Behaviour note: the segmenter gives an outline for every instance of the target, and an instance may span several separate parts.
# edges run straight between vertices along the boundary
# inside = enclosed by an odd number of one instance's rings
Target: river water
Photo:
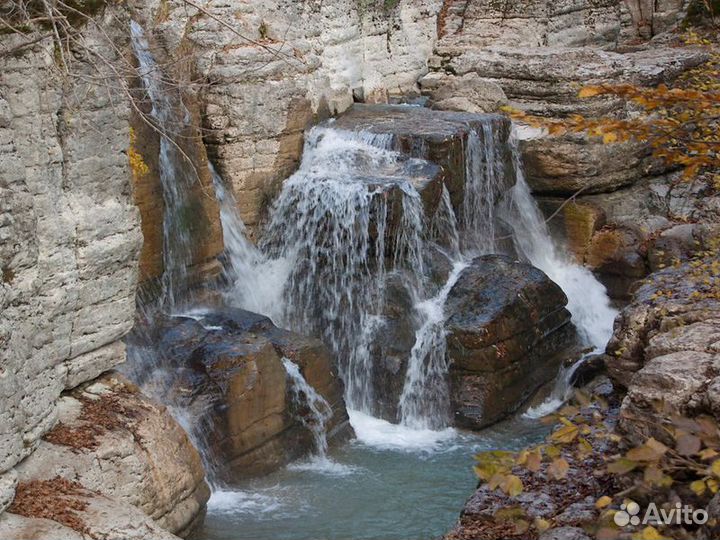
[[[326,460],[297,462],[269,476],[247,481],[231,491],[223,490],[213,493],[203,528],[196,533],[194,540],[428,540],[440,537],[452,528],[466,499],[472,494],[477,482],[472,469],[474,453],[494,449],[518,449],[541,439],[548,429],[537,421],[520,417],[475,434],[448,429],[440,431],[416,430],[393,424],[352,411],[351,420],[359,437],[331,451]]]

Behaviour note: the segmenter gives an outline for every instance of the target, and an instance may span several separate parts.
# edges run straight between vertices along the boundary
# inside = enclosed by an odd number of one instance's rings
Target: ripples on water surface
[[[449,429],[437,432],[412,430],[352,411],[351,418],[357,434],[357,439],[331,452],[328,460],[297,462],[271,475],[244,483],[235,490],[216,492],[211,498],[204,527],[196,536],[196,540],[427,540],[441,536],[453,526],[465,501],[472,493],[476,483],[472,470],[473,454],[481,450],[520,448],[543,437],[546,429],[536,421],[520,418],[474,435]]]

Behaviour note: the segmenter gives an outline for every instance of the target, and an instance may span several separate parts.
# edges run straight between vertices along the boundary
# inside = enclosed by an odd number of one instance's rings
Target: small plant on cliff
[[[142,155],[136,150],[136,141],[137,137],[134,129],[130,128],[129,135],[130,141],[128,149],[128,157],[131,170],[132,173],[135,178],[139,178],[149,173],[149,168],[144,160]]]

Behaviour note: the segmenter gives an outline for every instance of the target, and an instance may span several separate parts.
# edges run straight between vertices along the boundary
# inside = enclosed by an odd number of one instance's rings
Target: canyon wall
[[[124,345],[121,340],[133,325],[138,253],[142,242],[137,209],[133,204],[126,151],[128,144],[128,104],[109,83],[112,75],[103,67],[79,61],[77,77],[71,83],[60,78],[52,40],[47,38],[28,48],[0,56],[0,239],[0,260],[3,276],[0,291],[0,399],[0,470],[3,474],[3,488],[12,488],[13,467],[35,449],[41,437],[56,421],[56,402],[62,391],[91,379],[124,360]],[[120,62],[115,51],[89,29],[85,37],[88,47],[114,62]],[[10,50],[24,42],[20,36],[13,35],[2,37],[3,50]],[[106,85],[87,84],[80,77],[108,77]],[[2,508],[11,500],[12,489],[2,489]],[[117,40],[127,39],[118,31]]]
[[[355,101],[386,102],[389,94],[398,95],[415,92],[417,78],[425,72],[436,34],[436,18],[441,6],[441,0],[386,2],[366,2],[358,0],[304,1],[273,0],[268,2],[210,3],[204,13],[180,0],[165,2],[136,3],[133,7],[175,64],[186,69],[188,83],[200,96],[205,139],[210,157],[222,175],[234,187],[244,222],[252,232],[262,219],[264,210],[277,192],[280,182],[296,169],[302,151],[304,131],[313,121],[345,110]]]

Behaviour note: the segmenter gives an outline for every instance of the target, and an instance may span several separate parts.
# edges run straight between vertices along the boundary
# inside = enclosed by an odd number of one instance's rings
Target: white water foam
[[[440,430],[424,429],[417,429],[400,424],[394,424],[382,419],[374,417],[360,411],[348,409],[348,413],[358,441],[367,446],[380,450],[388,450],[406,452],[432,452],[440,449],[457,437],[457,431],[451,427]]]
[[[283,313],[283,296],[285,285],[292,269],[292,261],[282,257],[271,259],[261,252],[247,237],[245,225],[240,215],[237,203],[231,189],[226,187],[222,179],[214,167],[210,165],[216,197],[218,201],[226,255],[228,260],[225,270],[227,281],[232,285],[224,293],[224,298],[230,305],[267,316],[277,325],[281,324]]]
[[[503,219],[513,228],[513,240],[518,251],[527,257],[532,264],[543,271],[562,288],[568,298],[568,309],[572,315],[573,322],[586,342],[601,353],[612,335],[614,319],[618,312],[611,305],[606,289],[588,269],[569,260],[567,254],[559,252],[552,239],[544,219],[532,196],[524,175],[517,138],[513,135],[511,142],[516,172],[516,182],[505,202]]]
[[[449,394],[447,379],[448,364],[445,328],[445,303],[451,290],[468,264],[464,261],[455,263],[444,286],[435,297],[417,303],[414,308],[421,314],[423,322],[416,332],[415,343],[411,351],[407,366],[406,377],[399,403],[402,424],[415,430],[434,429],[450,425]]]

